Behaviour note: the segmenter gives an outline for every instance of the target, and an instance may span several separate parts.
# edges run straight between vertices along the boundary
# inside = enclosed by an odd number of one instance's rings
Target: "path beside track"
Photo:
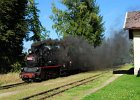
[[[118,78],[124,74],[116,74],[109,79],[103,83],[101,83],[103,84],[98,87],[91,90],[84,95],[82,95],[84,96],[80,98],[82,98],[86,96],[96,92],[104,87],[108,85]],[[75,100],[77,100],[79,99],[75,97]]]

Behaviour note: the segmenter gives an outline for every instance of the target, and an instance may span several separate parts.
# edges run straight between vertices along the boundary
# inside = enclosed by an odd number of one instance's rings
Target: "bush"
[[[11,72],[19,72],[22,65],[17,61],[18,62],[16,62],[10,66],[12,67]]]

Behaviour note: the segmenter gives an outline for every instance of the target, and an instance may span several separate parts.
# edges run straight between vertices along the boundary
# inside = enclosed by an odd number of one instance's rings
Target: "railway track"
[[[68,84],[63,85],[52,89],[41,92],[27,97],[20,99],[22,100],[26,100],[33,99],[34,98],[39,100],[43,100],[47,98],[49,98],[56,95],[66,91],[75,87],[77,87],[81,85],[83,85],[96,79],[100,77],[105,73],[108,73],[106,72],[99,74],[83,79],[73,82],[72,82]]]
[[[29,83],[23,82],[19,82],[21,83],[9,84],[11,85],[0,86],[0,90],[7,89],[19,86],[24,85]]]

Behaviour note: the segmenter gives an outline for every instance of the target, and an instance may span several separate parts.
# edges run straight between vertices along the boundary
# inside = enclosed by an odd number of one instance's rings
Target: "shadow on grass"
[[[113,74],[125,74],[134,75],[134,68],[130,68],[129,70],[117,70],[113,71]]]

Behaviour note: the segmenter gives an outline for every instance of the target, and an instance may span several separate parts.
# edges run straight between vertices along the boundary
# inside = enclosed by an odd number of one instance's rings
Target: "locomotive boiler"
[[[71,62],[69,55],[68,57],[68,53],[63,53],[63,50],[65,50],[65,47],[62,42],[58,40],[53,40],[49,39],[47,40],[46,40],[34,43],[31,45],[31,49],[28,52],[27,56],[25,58],[26,67],[21,68],[20,78],[24,81],[28,82],[31,81],[38,81],[45,80],[51,78],[52,78],[69,74],[70,68],[72,64],[72,60]]]

